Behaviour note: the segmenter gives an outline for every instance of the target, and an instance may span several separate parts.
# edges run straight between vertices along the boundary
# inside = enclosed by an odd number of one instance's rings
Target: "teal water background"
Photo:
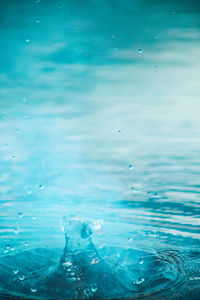
[[[188,269],[185,276],[186,288],[194,299],[200,298],[200,269],[199,265],[200,225],[200,90],[199,86],[200,70],[200,5],[198,1],[158,1],[154,0],[114,1],[45,1],[26,1],[0,0],[0,202],[1,208],[0,231],[0,257],[20,252],[26,249],[64,247],[63,233],[60,228],[60,221],[64,215],[76,214],[83,218],[104,219],[104,232],[100,238],[102,245],[155,251],[159,250],[178,251],[186,256]],[[7,251],[6,245],[16,249]]]

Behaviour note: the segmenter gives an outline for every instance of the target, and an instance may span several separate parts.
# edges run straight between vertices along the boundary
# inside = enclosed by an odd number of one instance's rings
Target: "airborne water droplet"
[[[19,218],[23,218],[24,216],[22,212],[19,212],[18,215]]]
[[[22,281],[26,278],[25,277],[24,275],[20,275],[19,278],[20,281]]]
[[[91,291],[94,293],[98,292],[97,291],[97,284],[93,284],[91,287]]]
[[[138,189],[132,186],[131,189],[132,192],[134,193],[138,193],[140,191]]]
[[[28,188],[27,191],[28,194],[32,194],[32,189],[30,188]]]
[[[14,229],[14,233],[17,234],[20,232],[20,227],[18,227]]]

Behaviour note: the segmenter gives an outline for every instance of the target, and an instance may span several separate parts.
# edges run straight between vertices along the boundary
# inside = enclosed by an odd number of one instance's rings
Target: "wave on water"
[[[64,217],[61,223],[65,236],[66,243],[63,251],[59,249],[37,248],[14,254],[7,253],[2,257],[0,268],[0,278],[1,298],[4,299],[139,299],[170,299],[177,299],[184,295],[185,288],[189,281],[189,276],[187,260],[181,252],[167,249],[155,251],[139,250],[137,248],[109,247],[102,246],[94,243],[94,236],[102,232],[102,221],[82,220],[76,216]]]

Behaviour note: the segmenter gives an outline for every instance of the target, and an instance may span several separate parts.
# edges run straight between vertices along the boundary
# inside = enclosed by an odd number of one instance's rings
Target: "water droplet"
[[[63,264],[64,267],[71,266],[73,264],[69,261],[65,262]],[[71,269],[70,268],[70,270],[71,270]]]
[[[7,148],[8,148],[8,144],[5,144],[4,147]]]
[[[143,264],[144,262],[142,258],[139,259],[139,264]]]
[[[14,156],[13,154],[12,159],[15,160],[16,158],[15,154]]]
[[[123,133],[123,129],[120,129],[116,132],[119,134]]]
[[[41,183],[39,186],[39,190],[40,188],[41,190],[45,188],[44,187]]]
[[[131,163],[129,166],[129,170],[133,170],[134,168],[134,167]]]
[[[139,190],[136,188],[132,186],[131,189],[132,192],[135,193],[139,193]]]
[[[18,128],[14,130],[16,131],[14,132],[19,133],[20,131],[20,129]]]
[[[10,249],[11,251],[15,251],[15,246],[11,246]]]
[[[41,1],[39,0],[35,0],[35,3],[39,3]]]
[[[147,193],[148,196],[151,196],[152,194],[149,190]]]
[[[115,37],[114,33],[112,36],[113,40]]]
[[[97,291],[97,284],[93,284],[92,286],[91,284],[91,291],[94,293],[98,292]]]
[[[33,287],[31,287],[31,292],[36,293],[37,291],[37,289]]]
[[[34,214],[32,217],[33,220],[36,220],[36,216]]]
[[[159,67],[156,65],[153,67],[156,69]]]
[[[28,118],[28,114],[24,114],[24,118]]]
[[[25,242],[25,246],[28,247],[29,243],[28,245],[28,242]]]
[[[98,232],[96,233],[100,235],[103,234],[103,228],[104,220],[100,219],[99,220],[95,220],[93,223],[93,225],[95,232]]]
[[[13,232],[16,234],[17,234],[21,231],[20,227],[16,227]]]
[[[32,194],[32,189],[30,188],[28,188],[27,191],[28,194]]]
[[[38,17],[36,20],[37,25],[39,22],[40,24],[40,19]]]
[[[138,49],[139,54],[142,54],[143,52],[143,50],[142,49]]]
[[[13,272],[15,275],[19,272],[17,269],[14,269]]]
[[[5,114],[1,116],[3,117],[1,118],[6,119],[7,117],[7,115]]]
[[[26,278],[25,277],[24,275],[20,275],[19,278],[20,281],[22,281]]]
[[[132,238],[128,238],[128,241],[131,242],[134,240]]]
[[[4,251],[4,253],[8,253],[10,249],[10,245],[6,245]]]
[[[23,218],[24,216],[22,212],[19,212],[18,215],[19,218]]]
[[[22,100],[24,102],[26,102],[26,97],[23,97]]]
[[[25,42],[28,43],[31,41],[29,39],[25,39]]]
[[[135,285],[138,285],[144,282],[146,280],[143,278],[139,279],[138,279],[132,283]]]

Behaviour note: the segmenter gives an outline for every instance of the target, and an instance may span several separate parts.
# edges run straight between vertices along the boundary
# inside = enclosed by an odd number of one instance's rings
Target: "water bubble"
[[[12,159],[15,160],[16,158],[16,156],[14,155],[12,155]]]
[[[129,166],[129,170],[135,169],[134,168],[134,167],[131,163]]]
[[[37,289],[33,287],[31,287],[31,291],[32,293],[36,293],[37,291]]]
[[[34,215],[32,217],[33,220],[36,220],[37,217]]]
[[[10,249],[11,251],[15,251],[15,246],[11,246]]]
[[[23,218],[24,216],[22,212],[19,212],[18,215],[19,218]]]
[[[45,188],[44,187],[41,183],[39,186],[39,190],[40,188],[41,190]]]
[[[140,191],[136,188],[132,186],[131,189],[132,192],[137,193]]]
[[[20,275],[19,278],[20,281],[22,281],[26,278],[25,277],[24,275]]]
[[[35,3],[39,3],[41,1],[39,0],[35,0]]]
[[[138,51],[141,55],[143,52],[143,50],[142,49],[138,49]]]
[[[5,144],[4,147],[7,148],[8,148],[8,144]]]
[[[70,281],[76,281],[76,277],[72,277],[67,279]]]
[[[19,272],[17,269],[14,269],[13,272],[15,275]]]
[[[19,133],[20,131],[20,129],[18,128],[14,130],[16,131],[14,132]]]
[[[8,118],[7,117],[7,115],[5,114],[1,117],[4,119]]]
[[[92,259],[91,263],[92,265],[100,263],[99,262],[99,260],[94,258],[95,259]]]
[[[30,39],[25,39],[25,42],[28,43],[30,42]]]
[[[132,283],[135,285],[138,285],[144,282],[146,280],[143,278],[139,279],[138,279]]]
[[[32,189],[30,188],[28,188],[27,191],[28,194],[32,194]]]
[[[134,240],[132,238],[128,238],[128,241],[131,242]]]
[[[25,246],[28,247],[29,243],[28,245],[28,242],[25,242]]]
[[[153,67],[156,69],[159,67],[156,65]]]
[[[22,100],[24,102],[26,102],[26,97],[23,97]]]
[[[114,33],[112,36],[113,40],[115,37]]]
[[[91,284],[91,291],[94,293],[98,292],[97,291],[97,284],[93,284],[92,286]]]
[[[152,194],[149,190],[147,193],[148,196],[151,196]]]
[[[39,22],[40,24],[40,19],[38,17],[36,20],[37,25]]]
[[[28,114],[24,114],[24,118],[28,118]]]

